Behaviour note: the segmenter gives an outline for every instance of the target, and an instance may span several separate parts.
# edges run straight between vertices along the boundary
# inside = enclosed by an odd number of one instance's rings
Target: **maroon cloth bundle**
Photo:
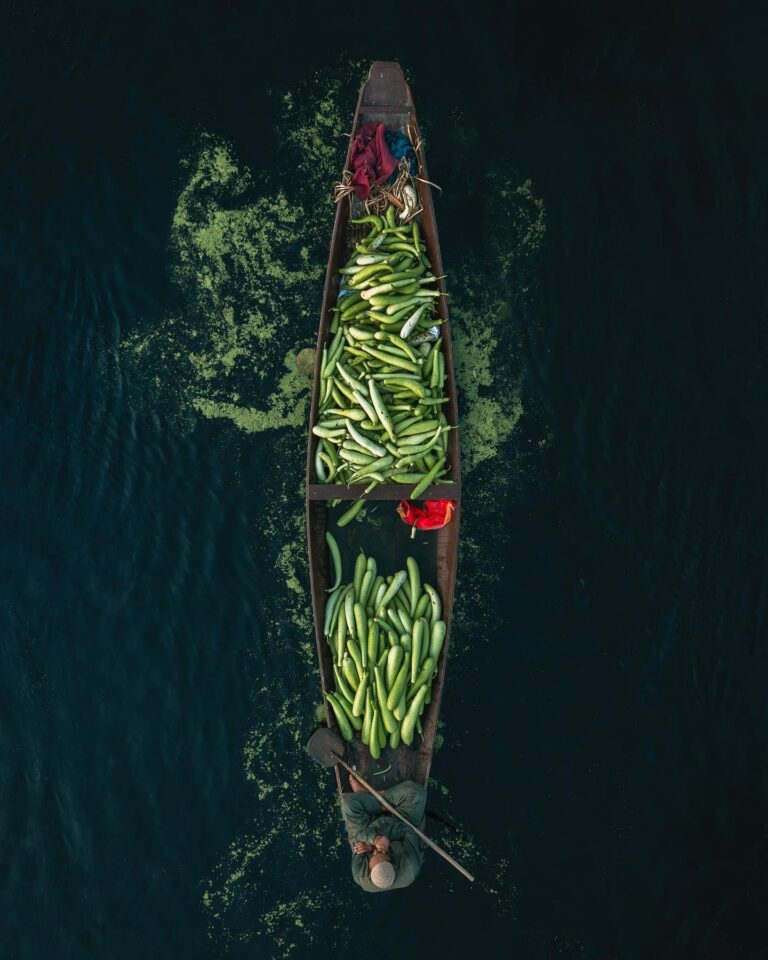
[[[361,126],[352,144],[350,161],[353,173],[351,183],[358,198],[362,201],[367,200],[372,185],[382,183],[390,177],[397,165],[397,161],[390,152],[385,141],[385,127],[383,123],[372,121]]]

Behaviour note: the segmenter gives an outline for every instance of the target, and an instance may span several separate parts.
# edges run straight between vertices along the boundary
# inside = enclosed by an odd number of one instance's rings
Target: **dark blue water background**
[[[435,10],[283,9],[263,14],[247,4],[129,4],[102,8],[19,3],[2,10],[0,433],[0,953],[7,958],[325,957],[364,948],[366,956],[465,957],[470,950],[532,960],[768,957],[768,741],[766,640],[766,306],[768,100],[764,64],[765,17],[704,7],[646,8],[637,18],[591,5],[514,5],[499,13],[453,3]],[[288,612],[308,589],[304,568],[292,593],[276,573],[276,557],[302,527],[282,528],[268,502],[281,497],[287,516],[301,517],[302,428],[248,432],[175,401],[174,364],[143,366],[122,345],[188,308],[169,238],[189,155],[204,133],[231,144],[264,194],[299,186],[273,92],[320,98],[333,79],[341,115],[349,121],[366,62],[395,57],[407,68],[428,140],[430,173],[444,188],[437,214],[450,289],[470,285],[508,309],[491,360],[502,371],[480,395],[517,376],[523,414],[508,439],[467,477],[456,645],[443,706],[445,744],[435,757],[431,807],[473,840],[432,825],[480,877],[473,890],[433,856],[407,894],[371,900],[352,887],[329,777],[316,774],[300,752],[319,698],[307,635]],[[546,211],[546,242],[529,258],[501,193],[512,169],[530,180]],[[291,308],[283,353],[313,342],[322,283],[306,287],[306,311]],[[298,223],[295,243],[323,263],[333,210],[327,203],[309,240]],[[512,269],[502,270],[506,228]]]

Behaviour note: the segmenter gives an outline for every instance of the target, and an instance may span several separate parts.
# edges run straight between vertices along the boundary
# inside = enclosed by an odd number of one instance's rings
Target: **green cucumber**
[[[354,591],[348,590],[344,600],[344,615],[347,631],[349,634],[354,636],[355,630],[354,611],[355,595]]]
[[[392,712],[396,719],[400,722],[404,719],[406,712],[406,693],[403,691],[402,697]]]
[[[400,570],[394,576],[392,581],[382,599],[377,609],[377,616],[383,616],[386,609],[390,601],[396,596],[407,576],[406,571]]]
[[[372,718],[372,706],[370,694],[370,690],[366,690],[365,701],[364,717],[361,735],[362,742],[366,745],[368,745],[370,740],[370,733]]]
[[[360,676],[357,670],[356,665],[351,656],[348,654],[344,656],[342,664],[342,672],[351,688],[356,690],[360,682]]]
[[[370,731],[369,750],[372,758],[375,760],[380,757],[381,749],[379,738],[379,717],[377,708],[374,704]]]
[[[386,431],[393,444],[396,440],[392,421],[388,410],[374,381],[369,379],[368,384],[368,389],[375,412],[378,419]]]
[[[364,553],[361,551],[356,559],[353,581],[354,589],[354,598],[359,599],[361,592],[362,581],[367,569],[367,562]]]
[[[391,734],[397,726],[395,719],[387,705],[387,693],[380,670],[377,665],[374,669],[374,673],[377,696],[377,700],[383,725],[387,734]]]
[[[437,620],[432,625],[429,649],[429,654],[434,660],[436,664],[438,663],[441,649],[446,635],[447,628],[445,622],[441,620]]]
[[[375,663],[378,657],[379,627],[375,620],[371,620],[367,627],[367,635],[366,639],[367,651],[367,662],[371,664]]]
[[[417,720],[423,707],[428,687],[425,685],[420,688],[408,707],[404,718],[401,725],[401,736],[403,743],[409,746],[412,744]]]
[[[368,660],[367,650],[368,628],[367,616],[364,607],[360,602],[355,602],[353,609],[357,641],[360,649],[362,666],[366,667]]]
[[[335,623],[336,609],[344,594],[344,590],[333,592],[326,603],[323,632],[324,636],[329,637]]]
[[[362,726],[362,717],[353,717],[351,705],[345,700],[337,694],[334,693],[333,695],[337,703],[341,707],[350,723],[354,731],[360,731]]]
[[[427,419],[415,418],[408,426],[397,429],[398,442],[403,438],[424,433],[432,433],[440,424],[438,420],[434,419]]]
[[[401,623],[403,627],[406,631],[412,631],[413,622],[406,611],[400,608],[396,611],[400,619]]]
[[[431,606],[431,622],[432,626],[440,619],[442,608],[440,597],[435,588],[429,584],[425,583],[423,587],[429,597],[429,599]]]
[[[348,684],[340,669],[334,664],[333,669],[336,691],[342,695],[349,703],[353,703],[355,696],[354,688]]]
[[[414,499],[420,496],[430,485],[445,464],[446,458],[442,456],[435,465],[413,489],[409,495],[409,499]],[[420,448],[416,448],[421,452],[427,452]],[[442,430],[442,428],[437,429]]]
[[[404,693],[408,682],[409,670],[409,664],[406,660],[402,665],[389,694],[387,700],[387,706],[391,711],[397,705]]]
[[[341,665],[343,661],[345,653],[345,644],[347,632],[347,625],[345,617],[339,616],[337,621],[336,636],[336,659],[337,665]]]
[[[418,600],[421,593],[421,587],[420,574],[417,562],[411,557],[407,557],[406,564],[409,576],[410,597],[409,610],[410,615],[413,619]]]
[[[420,597],[415,609],[414,616],[415,620],[421,617],[424,617],[430,605],[430,600],[429,595],[425,592]]]
[[[363,507],[365,501],[361,499],[354,502],[352,506],[337,520],[337,527],[343,527],[353,520]],[[344,451],[348,453],[352,451]]]
[[[378,740],[381,750],[386,749],[388,737],[386,729],[383,722],[381,712],[379,711],[377,719],[378,733]]]
[[[391,624],[387,623],[387,621],[381,617],[375,616],[375,620],[379,625],[381,629],[387,631],[388,635],[393,632]],[[397,635],[395,635],[395,644],[397,641]],[[394,645],[390,639],[390,646]]]
[[[389,648],[385,676],[388,690],[391,689],[396,679],[404,657],[404,651],[401,646],[397,645]]]
[[[335,581],[329,592],[333,592],[337,590],[341,583],[342,573],[342,566],[340,553],[337,541],[330,531],[326,531],[326,541],[333,561]]]
[[[382,582],[375,588],[372,611],[377,611],[386,592],[388,586],[382,577]]]
[[[384,578],[377,577],[375,570],[368,569],[365,574],[360,602],[368,615],[368,610],[372,610],[374,597],[378,586],[378,582]],[[371,579],[366,583],[368,576]]]
[[[360,683],[355,694],[352,706],[352,715],[357,718],[363,714],[365,701],[365,696],[368,685],[368,674],[364,672]]]
[[[410,658],[410,671],[411,683],[415,684],[421,658],[421,653],[423,642],[423,634],[422,625],[424,621],[420,619],[413,622],[411,637],[412,643]]]
[[[366,664],[364,663],[359,646],[354,637],[350,636],[347,641],[347,649],[354,662],[359,677],[361,678]]]
[[[390,475],[390,480],[399,484],[405,484],[416,483],[423,477],[423,473],[404,473],[398,472]]]
[[[424,661],[406,698],[409,702],[417,693],[419,688],[430,681],[434,673],[435,666],[435,662],[430,655]]]
[[[349,719],[343,709],[337,701],[332,693],[326,693],[326,697],[332,708],[341,735],[344,740],[350,742],[353,738],[353,730]]]

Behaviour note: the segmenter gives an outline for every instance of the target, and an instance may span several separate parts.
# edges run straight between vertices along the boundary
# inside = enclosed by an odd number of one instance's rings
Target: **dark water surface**
[[[768,957],[768,672],[766,636],[768,125],[764,16],[679,7],[630,19],[586,5],[386,11],[353,10],[261,13],[247,4],[130,4],[92,9],[54,3],[5,5],[1,14],[0,363],[0,824],[0,955],[5,958],[329,957],[364,948],[366,957],[455,957],[478,951],[528,960],[622,960]],[[436,208],[456,328],[465,464],[463,531],[455,631],[430,803],[430,830],[479,876],[473,889],[431,855],[416,886],[390,897],[368,898],[353,887],[330,779],[301,754],[320,700],[308,609],[302,490],[307,390],[291,359],[314,339],[333,210],[327,195],[340,167],[358,88],[371,59],[398,58],[407,70],[425,132],[431,176],[445,189]]]

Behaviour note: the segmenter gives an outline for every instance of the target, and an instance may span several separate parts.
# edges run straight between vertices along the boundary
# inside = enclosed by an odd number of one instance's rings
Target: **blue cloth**
[[[343,274],[340,283],[340,288],[339,293],[337,298],[337,302],[344,297],[353,295],[356,291],[348,288],[347,276]]]
[[[391,154],[398,162],[404,157],[409,158],[409,171],[413,176],[417,171],[417,166],[415,153],[411,144],[407,136],[401,132],[385,129],[385,142]],[[388,181],[395,180],[399,172],[397,168]]]

